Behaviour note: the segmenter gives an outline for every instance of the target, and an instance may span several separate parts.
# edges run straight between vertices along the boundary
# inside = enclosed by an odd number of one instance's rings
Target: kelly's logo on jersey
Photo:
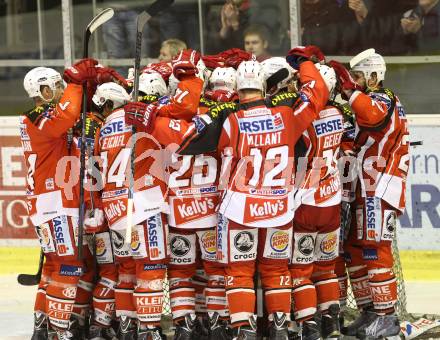
[[[284,129],[284,125],[281,113],[277,113],[272,116],[266,115],[268,116],[261,116],[245,118],[239,118],[239,128],[241,132],[249,134],[253,134],[273,132],[279,131]]]
[[[313,123],[314,128],[317,136],[319,137],[338,132],[343,132],[343,122],[341,117],[333,118],[335,117],[328,117],[330,118],[321,119],[314,122]]]
[[[262,200],[258,198],[248,197],[247,196],[245,204],[244,221],[246,223],[253,222],[258,220],[271,219],[284,214],[287,212],[288,206],[287,198],[280,198],[276,200]]]
[[[202,197],[201,199],[185,198],[178,199],[174,201],[174,214],[177,225],[183,223],[193,220],[205,217],[215,213],[215,209],[218,201],[218,196],[212,197]]]

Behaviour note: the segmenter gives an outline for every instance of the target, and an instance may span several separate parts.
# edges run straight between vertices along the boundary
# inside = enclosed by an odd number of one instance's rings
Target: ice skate
[[[322,315],[321,320],[321,334],[324,339],[340,339],[341,337],[340,326],[339,322],[340,314],[340,308],[338,304],[330,305],[327,313]]]
[[[227,324],[224,320],[220,319],[219,314],[216,312],[208,312],[209,330],[209,339],[212,340],[227,340],[231,339],[231,337],[228,331]]]
[[[48,338],[47,322],[47,318],[45,314],[40,312],[35,312],[34,315],[34,328],[31,340],[47,340]]]
[[[273,314],[273,320],[271,323],[269,331],[269,340],[287,340],[288,338],[288,324],[287,317],[286,313],[278,312],[274,313]]]
[[[399,338],[398,336],[400,332],[400,324],[397,315],[378,315],[375,319],[363,329],[357,333],[357,337],[362,340],[390,339]]]
[[[234,335],[233,340],[257,340],[257,319],[256,315],[253,315],[249,317],[249,325],[241,326],[236,329],[234,329]]]
[[[138,335],[137,339],[140,340],[166,340],[166,336],[162,334],[162,329],[159,327],[144,327],[140,326],[138,329]]]
[[[137,335],[137,331],[136,320],[127,316],[123,315],[120,318],[120,323],[118,331],[118,336],[117,336],[119,340],[136,340]]]
[[[300,331],[296,336],[295,340],[318,340],[322,339],[319,325],[313,320],[308,320],[303,322],[301,326]]]
[[[373,321],[376,317],[376,313],[375,313],[370,309],[366,309],[361,311],[361,313],[356,320],[347,326],[342,328],[341,330],[342,334],[349,336],[356,336],[358,331],[363,329]]]
[[[89,333],[88,338],[90,340],[117,340],[116,333],[112,327],[103,327],[96,325],[91,325],[89,329]]]
[[[184,319],[177,324],[175,331],[174,340],[191,340],[194,334],[197,320],[197,316],[195,314],[189,313],[185,315]]]

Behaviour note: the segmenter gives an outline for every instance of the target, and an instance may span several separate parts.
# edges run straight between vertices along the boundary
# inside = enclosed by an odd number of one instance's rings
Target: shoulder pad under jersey
[[[268,107],[283,106],[287,106],[291,107],[295,106],[298,100],[299,96],[297,93],[291,92],[284,92],[275,95],[267,99],[266,100],[266,104]]]
[[[141,96],[140,101],[146,104],[150,104],[155,102],[158,101],[159,97],[156,95],[143,95],[145,96]]]
[[[54,110],[54,106],[50,104],[43,104],[45,105],[38,106],[24,113],[24,114],[34,125],[38,125],[41,119],[44,118],[50,118],[51,116],[52,111]]]
[[[215,106],[217,103],[215,101],[208,99],[204,97],[200,97],[199,106],[201,107],[205,107],[209,108]]]
[[[228,102],[226,103],[216,103],[214,106],[210,107],[209,111],[206,113],[214,120],[219,120],[222,124],[230,114],[235,112],[238,110],[238,106],[236,103],[232,102]]]
[[[179,150],[179,153],[185,155],[194,155],[216,151],[218,143],[221,133],[224,121],[226,120],[228,116],[238,110],[238,105],[234,103],[218,103],[214,106],[212,106],[206,114],[212,119],[211,123],[206,126],[201,133],[183,148]]]
[[[348,102],[343,104],[335,101],[333,100],[331,100],[327,103],[332,106],[333,106],[339,110],[343,116],[345,121],[349,121],[353,122],[354,120],[354,115],[352,110]]]
[[[380,89],[372,91],[367,92],[368,96],[369,96],[375,100],[385,103],[388,109],[388,110],[393,109],[394,109],[396,98],[394,94],[390,89],[386,88],[380,88]]]

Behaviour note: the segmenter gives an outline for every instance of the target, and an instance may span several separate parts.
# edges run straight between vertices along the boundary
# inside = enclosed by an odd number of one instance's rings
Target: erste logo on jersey
[[[375,240],[377,232],[376,230],[376,226],[381,226],[381,215],[380,198],[376,197],[366,197],[365,201],[366,203],[366,240]]]
[[[313,127],[314,125],[315,132],[318,137],[324,136],[338,132],[343,132],[343,122],[342,117],[338,116],[339,117],[329,117],[324,119],[320,119],[313,122]]]
[[[106,123],[101,129],[100,132],[100,136],[101,138],[106,136],[127,132],[131,131],[129,130],[131,129],[126,128],[123,118],[115,120]]]
[[[57,252],[60,256],[73,255],[74,253],[73,246],[71,240],[67,218],[66,216],[60,216],[52,219],[55,237],[55,240]]]
[[[272,116],[267,115],[265,116],[259,116],[243,118],[238,118],[239,124],[239,128],[241,132],[249,134],[253,134],[274,132],[279,131],[284,129],[284,123],[282,118],[281,113],[277,113]]]
[[[275,200],[271,200],[252,197],[246,197],[244,217],[243,219],[244,223],[252,222],[258,220],[270,219],[282,215],[286,213],[288,208],[288,201],[287,197],[279,198]]]

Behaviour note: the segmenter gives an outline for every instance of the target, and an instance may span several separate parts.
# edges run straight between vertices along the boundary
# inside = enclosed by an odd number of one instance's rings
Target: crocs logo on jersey
[[[137,251],[139,248],[141,244],[138,230],[132,230],[131,239],[131,244],[130,244],[132,252],[133,251]]]
[[[175,255],[179,257],[182,257],[186,255],[190,251],[191,247],[189,240],[181,236],[174,236],[171,240],[171,252]]]
[[[270,244],[272,249],[277,252],[283,252],[287,249],[289,242],[289,235],[287,232],[283,231],[276,231],[271,235]]]
[[[243,253],[249,252],[252,249],[254,245],[254,235],[247,231],[242,231],[237,234],[234,238],[234,245],[236,249]]]
[[[118,232],[114,230],[113,229],[111,233],[112,235],[112,240],[115,247],[115,248],[119,250],[122,249],[122,248],[124,244],[124,237]]]
[[[211,254],[215,254],[216,252],[216,233],[213,231],[206,231],[201,238],[201,243],[206,253]]]
[[[158,236],[158,232],[159,234],[158,228],[162,226],[160,218],[160,215],[153,215],[147,219],[148,231],[149,252],[150,258],[156,258],[158,257],[160,253],[159,249]]]
[[[267,115],[265,116],[261,116],[245,118],[239,118],[239,127],[240,131],[249,134],[256,134],[261,133],[274,132],[279,131],[284,129],[284,125],[281,113],[277,113],[272,116]]]
[[[340,117],[335,118],[329,117],[330,118],[323,119],[313,122],[313,124],[316,134],[318,137],[323,136],[337,132],[343,132],[343,125],[342,118]]]
[[[335,252],[337,244],[337,236],[336,232],[331,232],[333,233],[328,233],[322,240],[320,246],[322,253],[329,255],[333,254]]]
[[[306,256],[310,256],[314,251],[314,238],[310,235],[306,235],[302,237],[301,237],[298,242],[298,249],[300,252],[301,253]]]

